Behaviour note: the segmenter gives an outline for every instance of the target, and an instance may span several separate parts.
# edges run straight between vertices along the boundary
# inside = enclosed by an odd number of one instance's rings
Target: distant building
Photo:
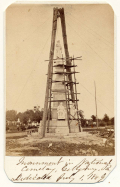
[[[40,111],[40,106],[34,106],[34,107],[33,111],[36,112],[36,111]]]

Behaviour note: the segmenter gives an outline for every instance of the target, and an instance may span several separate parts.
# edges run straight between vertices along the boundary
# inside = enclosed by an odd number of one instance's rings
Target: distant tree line
[[[39,123],[42,119],[43,115],[43,111],[40,111],[38,110],[34,112],[33,110],[28,110],[24,112],[21,112],[17,113],[17,111],[13,110],[7,110],[6,113],[6,120],[10,121],[13,122],[11,121],[16,121],[16,123],[19,117],[21,123],[26,124],[27,124],[29,120],[29,118],[31,122],[35,121],[33,122],[37,122]]]
[[[104,114],[103,118],[100,120],[98,118],[98,122],[99,126],[103,126],[114,125],[114,117],[110,118],[109,117],[107,114]],[[93,122],[96,122],[96,116],[94,115],[91,116]]]
[[[82,127],[85,127],[90,125],[86,122],[89,121],[91,125],[96,124],[96,116],[94,115],[91,116],[91,120],[89,119],[90,120],[85,119],[84,114],[85,113],[81,110],[79,110],[79,114],[81,122]],[[114,125],[114,117],[110,118],[108,118],[110,117],[106,114],[105,113],[102,119],[98,119],[98,126],[105,126]]]
[[[34,111],[32,110],[28,110],[24,112],[21,112],[17,113],[17,111],[13,110],[7,110],[6,113],[6,120],[9,121],[16,121],[16,123],[19,117],[21,123],[23,124],[27,124],[30,119],[30,122],[36,122],[40,123],[40,122],[42,119],[43,115],[43,111],[38,110]],[[114,117],[112,118],[108,118],[110,117],[106,114],[105,113],[102,119],[98,119],[99,125],[100,126],[114,125]],[[78,113],[79,116],[81,121],[81,124],[83,127],[87,125],[86,121],[87,121],[84,116],[84,112],[81,110],[79,110]],[[94,115],[91,116],[92,123],[96,122],[96,116]]]

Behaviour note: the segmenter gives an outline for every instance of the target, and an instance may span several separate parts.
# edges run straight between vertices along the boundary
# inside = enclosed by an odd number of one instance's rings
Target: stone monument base
[[[70,125],[71,133],[75,133],[79,132],[79,128],[78,121],[76,120],[72,120],[70,123]]]
[[[69,129],[68,125],[67,120],[50,120],[49,127],[49,133],[64,134],[69,134],[70,132],[69,133]],[[78,121],[76,120],[72,120],[70,124],[70,127],[71,133],[75,133],[79,132],[79,130]],[[41,125],[40,123],[39,132],[41,131]],[[46,134],[47,132],[47,122],[46,124]]]
[[[65,134],[69,133],[69,130],[67,120],[51,120],[49,126],[49,133],[60,133],[63,134],[61,133]]]

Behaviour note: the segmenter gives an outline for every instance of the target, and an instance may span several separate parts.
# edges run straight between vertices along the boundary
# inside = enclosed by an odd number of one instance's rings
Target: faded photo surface
[[[115,155],[115,128],[114,95],[114,13],[110,5],[106,4],[67,4],[63,5],[57,4],[12,4],[6,10],[5,44],[6,52],[6,118],[6,156],[111,156]]]

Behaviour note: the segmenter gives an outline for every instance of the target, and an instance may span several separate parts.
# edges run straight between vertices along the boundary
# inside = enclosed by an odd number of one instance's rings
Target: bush
[[[7,127],[6,125],[6,131],[10,130],[9,129],[8,125]]]
[[[111,121],[107,122],[107,125],[110,126],[111,125]]]
[[[37,128],[37,126],[28,126],[27,130],[28,129]]]
[[[103,121],[102,120],[99,124],[99,126],[103,127],[107,126],[107,123]]]
[[[21,126],[21,129],[22,131],[26,130],[25,126]]]
[[[111,118],[111,125],[114,125],[114,118],[115,117]]]

